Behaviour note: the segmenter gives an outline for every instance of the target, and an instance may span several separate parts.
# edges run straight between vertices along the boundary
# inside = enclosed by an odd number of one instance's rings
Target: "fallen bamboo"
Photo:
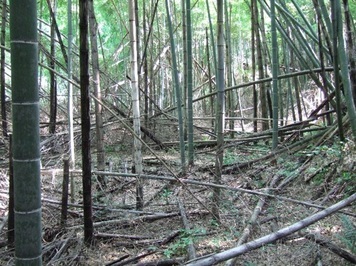
[[[258,202],[251,216],[247,226],[245,228],[237,244],[237,246],[241,245],[246,242],[251,232],[255,226],[256,224],[257,219],[262,210],[264,205],[265,205],[267,199],[265,197],[261,197]],[[270,193],[271,188],[274,188],[280,177],[280,176],[276,175],[272,180],[271,183],[268,188],[267,186],[266,193]],[[226,262],[225,266],[232,266],[236,264],[236,257],[231,259]]]
[[[279,230],[278,231],[249,242],[243,245],[218,253],[203,257],[203,258],[188,262],[188,263],[184,265],[190,266],[208,266],[216,264],[238,256],[250,251],[261,247],[267,244],[275,242],[277,240],[299,231],[300,230],[330,215],[340,210],[348,205],[352,203],[356,200],[356,193],[347,198],[329,207],[328,208],[310,216],[289,226]]]
[[[183,179],[179,179],[180,183],[187,184],[216,188],[220,188],[233,191],[254,195],[261,196],[265,196],[283,201],[291,202],[293,203],[315,208],[320,209],[324,209],[327,207],[307,202],[298,200],[281,196],[269,194],[264,192],[264,190],[252,190],[240,188],[206,182],[203,182],[191,179]],[[136,178],[138,174],[124,173],[107,172],[97,171],[93,171],[93,174],[105,174],[106,176],[110,176],[131,177]],[[156,180],[160,180],[177,182],[176,178],[164,176],[146,175],[142,174],[144,175],[140,175],[141,178],[144,178]],[[342,211],[339,212],[356,218],[356,214]],[[80,171],[76,170],[73,172],[77,173]],[[1,189],[0,192],[1,194]]]
[[[185,209],[183,204],[179,198],[177,198],[178,205],[180,214],[182,219],[185,230],[189,230],[188,231],[191,229],[186,213]],[[188,256],[189,260],[191,260],[196,258],[196,251],[194,245],[192,241],[189,242],[187,248]]]

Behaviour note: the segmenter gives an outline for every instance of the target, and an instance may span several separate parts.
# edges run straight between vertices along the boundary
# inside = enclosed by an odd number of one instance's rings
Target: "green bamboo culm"
[[[278,100],[279,102],[278,93],[278,49],[277,34],[276,27],[275,4],[275,0],[271,0],[270,6],[271,12],[271,28],[272,50],[272,83],[273,105],[273,120],[272,143],[272,149],[276,149],[278,144]]]
[[[223,0],[218,0],[217,3],[217,64],[217,90],[216,113],[217,143],[217,149],[215,161],[215,169],[214,184],[221,184],[223,162],[224,152],[224,131],[225,109],[225,85],[224,78],[225,74],[224,61],[224,30],[224,25]],[[213,191],[212,202],[213,200],[212,213],[215,219],[220,223],[220,198],[221,192],[220,188],[215,188]]]
[[[172,56],[172,68],[174,80],[177,103],[178,118],[179,128],[180,150],[181,164],[181,173],[184,174],[186,173],[186,169],[185,148],[184,138],[183,121],[182,107],[181,94],[181,90],[179,84],[178,71],[177,66],[177,62],[175,50],[175,45],[172,26],[171,15],[168,0],[165,1],[167,16],[167,21],[170,39],[170,43]]]
[[[343,36],[344,31],[340,28],[337,32],[338,45],[337,50],[338,48],[339,63],[340,65],[342,84],[343,82],[345,100],[347,107],[353,138],[356,141],[356,116],[355,105],[353,99],[350,79],[348,67],[349,63],[349,60],[347,56]],[[341,28],[343,24],[342,20],[341,5],[340,0],[334,0],[334,6],[336,15],[337,23]]]
[[[338,23],[336,9],[336,1],[334,0],[335,1],[331,1],[331,13],[333,29],[332,33],[333,45],[333,59],[334,71],[335,87],[336,109],[337,121],[340,141],[344,141],[345,140],[344,131],[342,120],[343,120],[341,106],[341,93],[339,75],[338,71],[339,67],[338,44],[338,35],[337,33],[340,29]]]
[[[14,193],[15,195],[14,205],[15,225],[15,265],[42,265],[41,226],[41,202],[40,169],[39,128],[39,106],[38,83],[38,51],[37,28],[37,0],[31,0],[23,1],[21,0],[10,0],[10,29],[11,51],[11,63],[12,73],[11,77],[12,87],[12,102],[13,144]]]
[[[194,147],[193,126],[193,73],[192,68],[193,70],[192,63],[192,36],[191,9],[191,5],[190,0],[186,0],[186,14],[187,36],[187,77],[188,103],[188,155],[189,165],[194,165]]]

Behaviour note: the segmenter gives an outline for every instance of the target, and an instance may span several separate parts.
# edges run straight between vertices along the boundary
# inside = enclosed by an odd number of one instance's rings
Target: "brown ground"
[[[197,257],[225,250],[235,246],[248,223],[259,197],[245,193],[222,189],[220,212],[221,223],[217,222],[210,213],[212,191],[211,187],[191,185],[184,186],[161,180],[146,180],[144,186],[145,199],[148,204],[140,214],[135,211],[135,179],[130,177],[108,177],[108,188],[102,191],[94,185],[93,191],[94,215],[96,242],[92,247],[86,247],[83,242],[80,174],[73,174],[76,183],[75,204],[70,206],[66,231],[60,229],[60,208],[62,173],[53,171],[44,171],[42,178],[43,195],[43,256],[45,265],[155,265],[147,263],[174,259],[182,264],[188,261],[187,248],[189,243],[193,243]],[[276,164],[271,160],[258,161],[250,167],[223,176],[223,184],[230,187],[256,190],[266,187],[273,178],[278,178],[277,186],[288,180],[276,194],[284,197],[325,206],[329,206],[356,192],[355,149],[351,141],[342,147],[331,143],[325,143],[318,147],[312,147],[292,154],[284,153],[276,158]],[[318,257],[323,265],[352,265],[326,248],[297,234],[293,235],[240,256],[237,265],[317,265]],[[269,199],[264,206],[247,240],[250,241],[292,224],[314,213],[318,209],[284,200]],[[338,246],[355,254],[356,232],[355,204],[344,209],[355,216],[334,214],[302,230],[303,233],[309,232],[319,234]],[[0,181],[0,250],[0,265],[13,265],[13,250],[6,248],[6,225],[8,194],[8,172],[6,162],[2,166]],[[213,182],[214,149],[208,147],[196,149],[195,165],[189,169],[188,174],[182,178],[205,182]],[[225,164],[235,164],[261,157],[268,152],[270,147],[260,142],[256,144],[248,143],[225,149]],[[122,155],[131,151],[130,144],[124,141],[128,136],[112,141],[107,149],[107,157],[112,163],[114,172],[129,172],[132,164],[131,155]],[[144,174],[172,177],[168,170],[146,150],[144,160]],[[156,151],[175,173],[179,173],[179,154],[175,148],[171,148],[166,151]],[[43,157],[43,166],[47,169],[62,169],[61,156],[48,153]],[[191,229],[185,229],[179,212],[178,201],[183,203]]]

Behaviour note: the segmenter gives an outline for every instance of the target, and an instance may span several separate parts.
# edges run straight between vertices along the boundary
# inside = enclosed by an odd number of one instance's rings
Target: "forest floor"
[[[135,211],[136,189],[136,178],[122,175],[107,176],[107,188],[98,186],[93,174],[93,191],[95,242],[90,248],[83,244],[83,220],[81,182],[81,175],[79,171],[72,173],[75,189],[68,211],[68,217],[65,230],[60,227],[62,187],[62,154],[45,151],[42,162],[42,173],[43,253],[44,265],[183,265],[195,256],[200,257],[234,248],[243,236],[245,243],[269,234],[299,221],[319,211],[315,206],[330,206],[356,192],[356,165],[355,144],[351,141],[340,143],[331,139],[315,146],[315,141],[293,146],[285,146],[285,152],[271,156],[268,140],[238,142],[247,136],[238,135],[235,140],[228,143],[225,148],[220,207],[220,221],[211,214],[213,187],[208,185],[214,182],[215,147],[208,145],[197,145],[195,152],[195,165],[189,168],[185,176],[178,175],[183,182],[177,181],[171,173],[180,173],[180,159],[178,150],[173,145],[165,151],[155,150],[156,156],[144,148],[144,192],[145,206],[143,211]],[[353,265],[329,246],[334,245],[356,257],[356,205],[352,204],[339,212],[328,216],[298,232],[240,255],[235,265]],[[0,265],[14,265],[13,249],[6,247],[8,200],[8,165],[4,163],[1,170],[0,183]],[[106,149],[109,170],[115,173],[129,173],[132,165],[131,144],[122,137],[118,142],[113,141]],[[279,197],[264,197],[263,192]],[[2,157],[9,155],[4,149]],[[254,139],[255,135],[249,135],[249,139]],[[163,167],[162,160],[167,166]]]

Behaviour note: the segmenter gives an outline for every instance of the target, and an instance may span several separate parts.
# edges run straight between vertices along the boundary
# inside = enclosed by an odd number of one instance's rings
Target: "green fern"
[[[339,234],[339,238],[347,247],[352,253],[356,253],[356,227],[353,223],[347,216],[343,215],[340,218],[342,223],[343,229],[342,233]]]

